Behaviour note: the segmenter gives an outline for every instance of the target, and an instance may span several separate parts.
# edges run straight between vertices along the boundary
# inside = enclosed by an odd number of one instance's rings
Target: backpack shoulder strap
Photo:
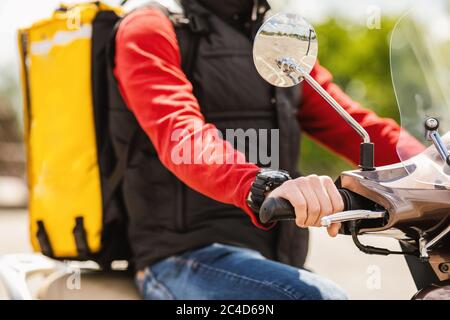
[[[197,56],[199,44],[201,38],[208,35],[210,31],[210,27],[207,19],[200,15],[189,14],[188,16],[184,15],[176,14],[169,16],[174,26],[178,41],[182,64],[182,68],[189,80],[193,80],[193,71],[195,67],[195,63]]]
[[[152,7],[157,8],[163,12],[171,21],[175,29],[179,46],[183,70],[189,79],[192,79],[192,74],[195,67],[195,60],[197,56],[199,41],[202,36],[206,36],[210,31],[210,26],[208,21],[205,16],[189,12],[185,12],[181,6],[177,6],[177,10],[173,10],[156,1],[152,1],[142,7]]]

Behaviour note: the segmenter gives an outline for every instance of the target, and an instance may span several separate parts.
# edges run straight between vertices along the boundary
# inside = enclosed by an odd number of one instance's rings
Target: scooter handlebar
[[[267,198],[262,205],[259,212],[259,216],[260,220],[263,224],[270,223],[281,220],[294,220],[296,216],[294,208],[288,200],[281,198]],[[346,189],[339,189],[338,191],[342,197],[344,204],[344,210],[354,210],[365,209],[367,206],[367,199]]]

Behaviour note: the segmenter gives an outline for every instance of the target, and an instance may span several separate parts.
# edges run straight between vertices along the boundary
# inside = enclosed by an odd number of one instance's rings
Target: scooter
[[[414,279],[421,290],[412,298],[417,299],[450,299],[450,153],[450,114],[449,109],[450,99],[438,79],[445,83],[448,77],[446,66],[448,55],[439,55],[442,50],[439,43],[433,43],[431,37],[422,37],[411,21],[416,13],[413,9],[399,21],[392,34],[391,49],[391,61],[393,80],[401,115],[403,128],[415,135],[424,145],[424,152],[411,156],[405,148],[408,134],[403,132],[397,147],[401,163],[378,168],[374,167],[374,146],[368,133],[309,75],[317,59],[317,37],[313,27],[301,17],[293,14],[278,14],[266,21],[257,34],[254,47],[254,62],[259,73],[267,81],[276,87],[289,87],[305,81],[321,95],[346,121],[361,136],[360,159],[360,170],[343,172],[337,182],[347,210],[321,218],[321,225],[327,227],[334,223],[343,223],[339,233],[351,236],[356,247],[366,254],[388,255],[392,254],[405,255]],[[295,211],[287,200],[268,198],[263,204],[259,216],[263,223],[295,218]],[[396,251],[364,245],[359,241],[359,236],[364,234],[391,237],[400,241],[402,250]],[[442,138],[440,132],[446,133]]]
[[[410,16],[404,16],[393,32],[391,56],[393,79],[402,118],[402,127],[417,137],[423,136],[422,142],[429,147],[419,154],[412,156],[402,149],[402,136],[399,142],[398,152],[401,159],[400,163],[378,168],[374,166],[374,146],[367,132],[309,75],[317,59],[318,43],[314,28],[300,16],[292,14],[278,14],[269,18],[258,31],[254,46],[254,60],[257,70],[265,80],[277,87],[290,87],[306,80],[347,122],[361,137],[360,170],[342,172],[337,182],[346,207],[345,211],[324,217],[320,222],[324,226],[342,222],[341,234],[351,236],[357,248],[365,253],[383,255],[396,254],[405,255],[413,275],[420,290],[412,299],[450,299],[450,195],[450,116],[444,106],[450,105],[444,90],[435,90],[440,84],[427,82],[432,76],[411,77],[411,66],[428,65],[427,75],[435,75],[439,68],[430,69],[431,63],[422,63],[431,52],[435,53],[440,50],[420,50],[428,47],[411,34]],[[126,272],[126,266],[117,267],[115,271],[106,273],[91,263],[57,262],[39,255],[13,255],[0,258],[0,278],[6,299],[140,299],[131,275]],[[269,198],[264,203],[260,212],[261,222],[267,222],[295,218],[294,208],[286,200]],[[359,235],[368,234],[394,238],[400,241],[402,250],[396,251],[364,245],[360,242]],[[81,275],[84,279],[82,288],[77,287]],[[412,88],[421,88],[422,92],[416,91]],[[431,96],[441,96],[432,101]],[[442,138],[439,132],[447,132]]]

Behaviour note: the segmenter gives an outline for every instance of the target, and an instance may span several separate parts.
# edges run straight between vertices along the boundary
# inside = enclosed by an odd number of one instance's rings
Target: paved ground
[[[325,230],[312,229],[310,252],[307,262],[307,266],[314,271],[333,280],[341,286],[349,295],[351,299],[410,299],[417,290],[416,289],[403,256],[381,256],[367,255],[359,251],[354,245],[350,237],[344,236],[339,236],[336,238],[329,238]],[[363,236],[361,242],[376,246],[399,250],[399,244],[395,240]]]
[[[27,252],[31,252],[31,247],[29,243],[28,228],[27,211],[23,210],[0,210],[0,254],[10,253]]]
[[[410,299],[415,292],[415,288],[403,257],[394,256],[390,257],[370,256],[359,252],[353,244],[349,237],[340,236],[334,239],[329,238],[324,230],[314,229],[312,233],[310,253],[307,263],[308,267],[318,273],[331,279],[340,285],[349,295],[353,299]],[[28,231],[26,210],[0,210],[0,254],[24,252],[30,252],[31,250],[28,240]],[[394,241],[387,239],[379,239],[363,237],[362,241],[381,246],[386,246],[392,248],[398,248],[398,244]]]

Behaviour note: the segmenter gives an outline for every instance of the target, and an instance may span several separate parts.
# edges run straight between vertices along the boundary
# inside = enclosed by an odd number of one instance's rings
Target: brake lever
[[[386,211],[381,211],[359,210],[351,210],[349,211],[345,211],[326,216],[321,219],[321,225],[324,227],[329,227],[331,224],[336,223],[351,221],[366,219],[375,219],[384,218],[386,214]]]

